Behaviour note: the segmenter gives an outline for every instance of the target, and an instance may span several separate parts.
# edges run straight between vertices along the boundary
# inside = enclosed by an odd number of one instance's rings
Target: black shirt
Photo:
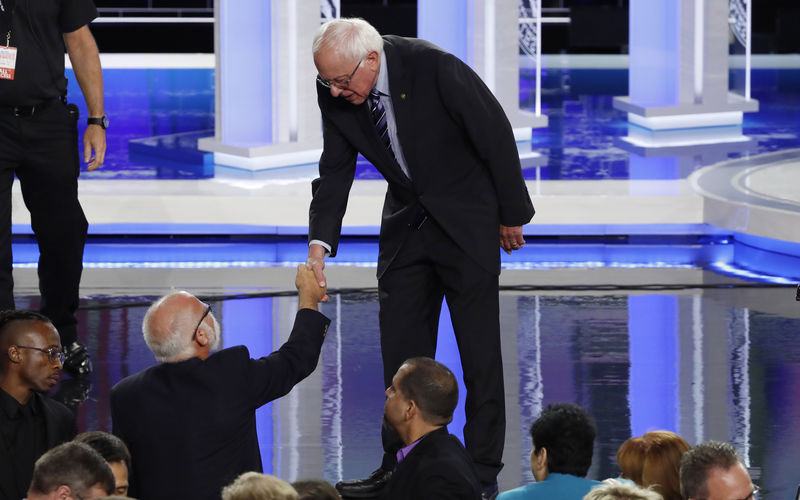
[[[1,457],[2,461],[8,460],[13,470],[13,476],[16,481],[16,498],[25,498],[31,481],[35,461],[47,451],[46,427],[44,419],[43,410],[38,403],[38,399],[32,394],[27,403],[23,405],[2,389],[0,389],[0,437],[9,456]]]
[[[65,94],[66,88],[64,58],[65,48],[62,36],[66,33],[72,32],[87,24],[97,17],[97,10],[92,0],[3,0],[5,12],[0,12],[0,28],[4,29],[0,37],[0,42],[4,47],[10,19],[11,21],[11,33],[10,46],[18,48],[14,80],[0,79],[0,105],[10,106],[17,105],[34,105]]]

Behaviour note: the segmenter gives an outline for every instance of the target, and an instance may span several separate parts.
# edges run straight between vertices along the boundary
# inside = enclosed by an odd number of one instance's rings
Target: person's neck
[[[22,405],[26,404],[32,395],[31,389],[14,382],[13,378],[5,374],[0,379],[0,387]]]
[[[417,441],[426,435],[443,427],[440,425],[431,425],[424,422],[417,423],[413,423],[404,431],[406,432],[399,433],[401,438],[406,446],[407,446]]]

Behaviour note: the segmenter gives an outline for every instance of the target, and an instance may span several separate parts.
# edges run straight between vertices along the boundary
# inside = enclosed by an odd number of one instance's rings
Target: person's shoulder
[[[65,405],[59,401],[51,398],[47,396],[39,394],[41,404],[47,408],[52,412],[60,417],[70,418],[70,419],[74,418],[73,412]]]

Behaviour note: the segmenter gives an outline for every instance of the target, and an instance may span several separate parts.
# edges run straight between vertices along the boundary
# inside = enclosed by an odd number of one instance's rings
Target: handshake
[[[326,285],[320,283],[316,277],[314,271],[306,264],[300,264],[297,268],[297,273],[295,283],[298,293],[298,310],[306,308],[316,310],[318,310],[318,303],[328,300]]]

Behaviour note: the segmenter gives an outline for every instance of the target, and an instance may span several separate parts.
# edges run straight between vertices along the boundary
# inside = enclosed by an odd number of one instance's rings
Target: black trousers
[[[411,228],[400,251],[379,281],[381,346],[385,386],[389,386],[395,373],[406,359],[418,356],[435,357],[439,318],[443,297],[447,301],[459,350],[467,393],[465,406],[466,422],[464,429],[465,445],[475,464],[482,483],[494,483],[501,468],[506,424],[499,318],[499,276],[487,271],[461,250],[436,222],[429,218],[419,229]],[[391,428],[384,424],[382,434],[385,453],[382,467],[389,470],[394,467],[396,451],[403,445]]]
[[[38,265],[39,287],[41,295],[41,312],[50,318],[60,333],[62,345],[67,345],[77,339],[77,322],[74,314],[78,306],[83,253],[88,225],[77,196],[77,182],[80,169],[77,130],[77,110],[72,111],[60,101],[54,100],[31,116],[16,116],[7,108],[0,107],[0,309],[14,309],[11,237],[11,190],[15,173],[20,182],[24,202],[31,215],[32,228],[36,237],[40,253]]]

